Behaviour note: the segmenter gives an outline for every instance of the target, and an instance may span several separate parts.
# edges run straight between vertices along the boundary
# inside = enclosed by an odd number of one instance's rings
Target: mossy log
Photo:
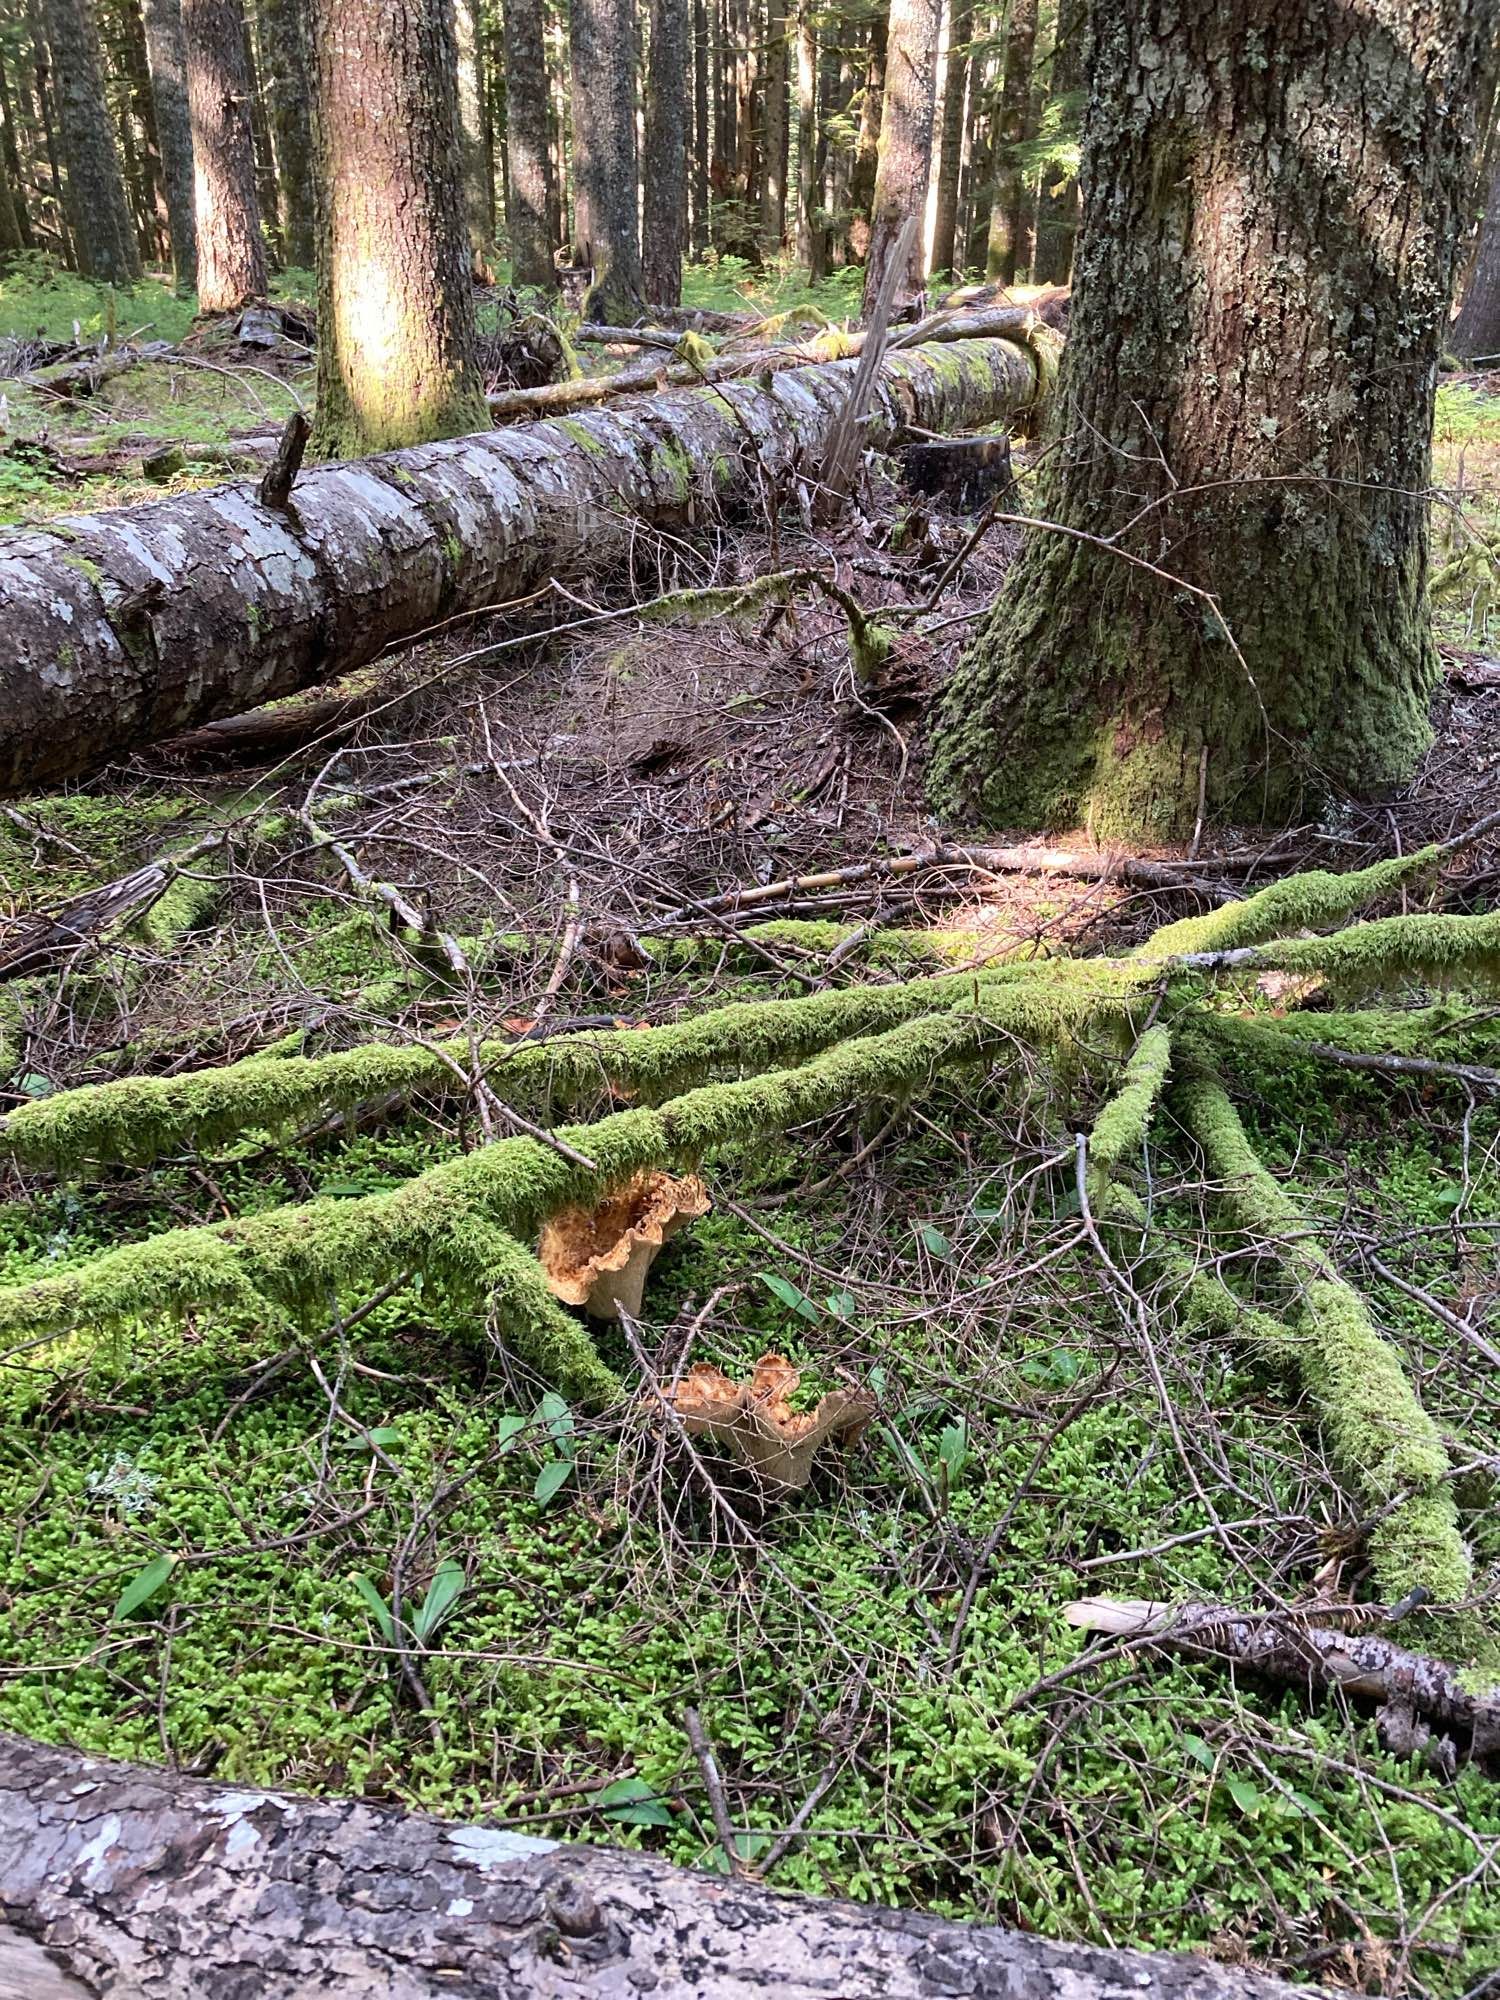
[[[958,1994],[1038,2000],[1291,2000],[1315,1990],[1199,1958],[1072,1944],[910,1912],[778,1893],[754,1881],[680,1868],[647,1854],[586,1847],[364,1803],[230,1788],[3,1737],[0,1743],[0,1990],[43,2000],[144,1992],[168,2000],[416,2000],[454,1994],[664,2000],[742,2000],[772,1992],[781,2000],[930,2000]]]
[[[552,576],[606,572],[625,563],[644,523],[684,523],[817,468],[858,362],[840,361],[718,387],[669,393],[632,407],[454,439],[304,472],[284,509],[266,506],[246,482],[0,533],[0,711],[8,721],[0,751],[0,794],[82,776],[129,749],[349,672],[438,621],[520,598]],[[913,426],[933,432],[982,424],[1031,408],[1047,386],[1039,348],[990,338],[918,348],[889,357],[880,370],[865,436],[874,445],[895,441]]]

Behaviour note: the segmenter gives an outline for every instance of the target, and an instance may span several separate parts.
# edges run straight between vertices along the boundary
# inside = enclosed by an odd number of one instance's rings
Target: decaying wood
[[[417,2000],[443,1995],[622,2000],[742,2000],[774,1992],[782,2000],[929,2000],[960,1995],[992,2000],[1292,2000],[1313,1990],[1201,1959],[1070,1944],[906,1912],[779,1894],[752,1881],[676,1868],[649,1855],[575,1846],[363,1804],[295,1798],[249,1786],[233,1789],[0,1737],[0,1975],[26,1960],[27,2000],[106,1993],[180,2000]]]
[[[1067,1622],[1083,1630],[1133,1637],[1198,1657],[1229,1662],[1274,1681],[1302,1687],[1333,1688],[1380,1704],[1390,1723],[1398,1727],[1403,1747],[1410,1746],[1410,1732],[1401,1718],[1417,1716],[1445,1732],[1457,1731],[1469,1739],[1476,1758],[1500,1757],[1500,1682],[1396,1645],[1383,1631],[1343,1631],[1327,1621],[1332,1613],[1248,1612],[1217,1604],[1088,1598],[1067,1607]]]
[[[266,508],[246,482],[0,532],[0,621],[8,640],[0,665],[0,794],[82,776],[129,749],[348,672],[443,619],[518,599],[552,576],[606,572],[626,560],[645,522],[677,523],[756,495],[817,465],[856,364],[846,361],[656,398],[632,408],[472,436],[304,471],[284,508]],[[910,431],[973,427],[1029,408],[1041,391],[1036,355],[1018,342],[971,339],[954,348],[920,348],[887,358],[876,382],[866,441],[879,447]]]
[[[49,910],[37,912],[18,923],[0,949],[0,981],[40,974],[72,961],[82,951],[151,907],[183,870],[224,846],[228,834],[223,829],[204,835],[187,846],[155,858],[121,876],[88,889]]]
[[[509,421],[605,403],[624,396],[651,393],[662,388],[709,384],[774,374],[786,369],[825,364],[832,358],[863,358],[876,329],[872,326],[848,333],[824,332],[803,341],[733,349],[706,361],[672,361],[676,342],[647,330],[629,334],[624,329],[595,328],[596,335],[612,334],[655,349],[657,356],[609,374],[549,383],[533,388],[497,392],[488,401],[496,420]],[[890,338],[889,347],[903,349],[933,341],[944,343],[973,339],[1005,339],[1028,343],[1046,323],[1026,307],[996,306],[970,312],[941,311]],[[885,352],[887,331],[882,327],[877,345]]]

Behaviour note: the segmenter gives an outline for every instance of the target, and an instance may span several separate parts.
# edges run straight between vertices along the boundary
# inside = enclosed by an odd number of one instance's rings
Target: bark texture
[[[229,311],[267,292],[267,271],[259,206],[244,23],[240,0],[181,0],[195,174],[199,299],[203,311]]]
[[[175,288],[182,293],[193,291],[197,277],[197,246],[193,144],[187,94],[186,69],[179,0],[142,0],[142,15],[159,146]]]
[[[46,0],[45,17],[62,153],[66,169],[66,207],[78,268],[85,276],[126,286],[140,280],[142,267],[105,91],[98,36],[89,0]]]
[[[925,210],[932,154],[940,15],[939,0],[892,0],[877,164],[864,289],[864,313],[869,315],[908,216],[918,217],[905,272],[899,275],[895,296],[898,306],[922,290],[924,266],[921,220]]]
[[[587,1848],[375,1806],[208,1785],[165,1772],[107,1762],[0,1737],[0,1916],[0,1975],[22,1963],[30,2000],[143,1991],[172,2000],[423,2000],[423,1996],[654,1996],[654,2000],[743,2000],[773,1991],[788,2000],[938,2000],[1290,2000],[1313,1990],[1200,1959],[1047,1942],[1029,1935],[904,1912],[780,1894],[753,1883],[674,1867],[648,1855]]]
[[[689,0],[652,0],[650,15],[649,65],[644,136],[645,162],[642,239],[644,286],[647,297],[654,305],[675,306],[681,303],[682,264],[687,215],[687,148],[689,91],[692,80],[689,45]]]
[[[1384,0],[1331,14],[1321,0],[1150,0],[1127,9],[1096,0],[1089,23],[1084,179],[1089,194],[1059,393],[1069,438],[1046,462],[1037,508],[1067,533],[1033,530],[1000,602],[948,687],[935,744],[932,796],[948,812],[998,825],[1066,825],[1086,816],[1102,837],[1190,830],[1202,780],[1209,810],[1260,821],[1296,814],[1334,787],[1368,795],[1404,778],[1424,745],[1437,662],[1427,622],[1427,485],[1435,378],[1496,26],[1495,0]],[[1077,536],[1124,537],[1109,551]]]
[[[1009,286],[1020,272],[1029,267],[1028,189],[1020,152],[1030,134],[1032,79],[1038,19],[1038,0],[1013,0],[1006,46],[1003,79],[997,115],[992,201],[987,256],[987,275]]]
[[[958,215],[958,201],[969,81],[973,62],[971,48],[974,25],[974,0],[952,0],[942,99],[942,111],[936,180],[936,200],[931,261],[933,272],[956,275],[955,257]]]
[[[577,249],[594,276],[582,308],[585,320],[630,325],[642,311],[642,277],[637,196],[637,160],[634,78],[634,30],[631,0],[572,0],[570,27]]]
[[[309,82],[304,41],[305,0],[260,0],[258,15],[261,36],[262,62],[278,189],[280,232],[285,263],[299,269],[312,269],[316,253],[316,193]]]
[[[807,269],[809,284],[816,284],[827,274],[828,234],[822,211],[824,172],[826,161],[826,132],[819,127],[818,109],[819,53],[813,0],[798,0],[796,94],[798,143],[796,256]]]
[[[506,65],[507,187],[507,219],[514,284],[549,289],[556,283],[550,218],[552,199],[549,130],[549,84],[545,54],[543,0],[506,0],[503,23]]]
[[[1500,357],[1500,148],[1496,149],[1495,162],[1487,189],[1477,248],[1458,315],[1449,334],[1448,346],[1454,354],[1468,361]]]
[[[412,0],[398,8],[383,0],[309,0],[310,47],[323,194],[320,210],[317,412],[310,453],[321,458],[351,457],[477,430],[488,420],[477,359],[468,243],[465,232],[450,0]]]
[[[819,464],[858,363],[847,361],[654,398],[624,409],[462,437],[366,461],[304,470],[285,510],[265,507],[247,482],[0,534],[0,624],[9,642],[0,662],[0,790],[25,790],[98,768],[127,749],[339,675],[446,616],[508,601],[553,576],[605,571],[627,560],[644,520],[677,523]],[[926,430],[973,427],[1028,407],[1038,394],[1038,364],[1030,348],[997,338],[918,348],[890,357],[879,374],[866,438],[878,446],[914,425]]]
[[[452,0],[452,17],[455,34],[455,66],[459,136],[463,171],[463,206],[474,272],[484,273],[496,233],[490,153],[485,130],[486,95],[482,27],[477,0]]]

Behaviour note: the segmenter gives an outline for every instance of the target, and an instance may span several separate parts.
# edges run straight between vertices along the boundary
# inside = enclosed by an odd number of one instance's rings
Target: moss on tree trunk
[[[947,812],[999,824],[1058,825],[1086,817],[1101,834],[1181,833],[1199,807],[1264,821],[1296,813],[1329,791],[1375,792],[1404,778],[1424,746],[1436,659],[1427,624],[1427,482],[1435,375],[1493,38],[1493,12],[1477,0],[1389,0],[1334,20],[1317,0],[1105,6],[1090,18],[1084,181],[1090,190],[1058,407],[1065,438],[1044,470],[1038,511],[1054,528],[1033,531],[992,615],[948,688],[935,747],[933,797]]]

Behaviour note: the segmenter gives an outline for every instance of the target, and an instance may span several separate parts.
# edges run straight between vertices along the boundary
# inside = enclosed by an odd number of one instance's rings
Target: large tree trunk
[[[99,42],[88,0],[46,0],[45,18],[55,90],[62,153],[66,169],[66,206],[78,269],[87,277],[129,286],[141,279],[142,267],[105,92]]]
[[[231,1788],[0,1737],[0,1939],[0,1988],[38,2000],[83,2000],[102,1991],[183,2000],[434,2000],[449,1994],[664,2000],[744,2000],[772,1992],[784,2000],[932,2000],[942,1994],[1003,1995],[1013,2000],[1290,2000],[1313,1991],[1209,1960],[1071,1944],[918,1914],[777,1893],[752,1882],[675,1867],[650,1855],[579,1846],[372,1805]]]
[[[179,293],[190,293],[197,283],[197,253],[193,147],[187,95],[186,72],[179,0],[142,0],[143,22],[161,158],[174,284]]]
[[[988,275],[1008,286],[1028,264],[1029,232],[1027,224],[1028,185],[1020,150],[1029,137],[1032,76],[1038,18],[1038,0],[1012,0],[1001,95],[998,110],[991,210],[986,265]]]
[[[644,142],[648,170],[645,176],[643,208],[643,265],[645,293],[654,306],[675,306],[681,302],[682,264],[687,212],[687,136],[689,93],[692,76],[689,47],[689,0],[652,0]]]
[[[1484,214],[1480,224],[1478,243],[1460,310],[1449,334],[1447,344],[1453,353],[1466,361],[1500,360],[1500,147],[1495,147],[1495,161],[1486,192]]]
[[[974,0],[952,0],[949,12],[949,38],[943,82],[941,130],[936,179],[936,198],[931,263],[934,272],[957,276],[955,261],[958,215],[958,200],[969,76],[972,67],[971,48],[974,20]]]
[[[1034,530],[992,616],[949,686],[934,747],[932,794],[945,810],[1000,825],[1067,825],[1085,815],[1101,836],[1179,833],[1194,824],[1201,781],[1209,810],[1275,821],[1335,789],[1369,794],[1404,778],[1428,739],[1427,705],[1438,667],[1428,623],[1426,501],[1435,380],[1496,22],[1492,0],[1390,0],[1331,19],[1323,0],[1148,0],[1129,8],[1095,0],[1089,30],[1090,107],[1083,140],[1086,211],[1060,395],[1070,439],[1045,460],[1038,512],[1062,531]]]
[[[385,0],[308,0],[316,139],[321,163],[317,412],[310,450],[315,458],[351,457],[476,430],[489,420],[477,363],[469,252],[464,230],[451,0],[410,0],[399,8]]]
[[[280,234],[285,263],[300,269],[312,269],[316,254],[316,191],[309,83],[304,42],[305,0],[260,0],[258,12],[262,54],[261,65],[266,91],[278,189]]]
[[[924,267],[922,223],[925,211],[931,164],[941,0],[891,0],[885,86],[864,290],[864,313],[869,316],[908,217],[916,217],[905,270],[898,275],[895,297],[899,304],[922,290]]]
[[[506,68],[507,157],[507,220],[514,284],[551,290],[556,281],[553,256],[551,164],[549,134],[549,85],[545,53],[543,0],[506,0],[503,21]]]
[[[243,15],[240,0],[182,0],[181,16],[187,68],[187,91],[194,151],[199,300],[203,311],[229,311],[267,292],[267,268],[261,231]]]
[[[642,311],[642,278],[638,214],[632,0],[571,0],[571,65],[574,123],[574,171],[578,249],[594,275],[582,316],[603,323],[630,325]]]
[[[555,575],[607,571],[627,561],[644,521],[680,522],[819,464],[859,363],[852,360],[657,397],[634,407],[455,439],[369,462],[316,468],[302,476],[285,511],[262,503],[251,484],[232,485],[69,520],[66,527],[0,533],[0,715],[0,790],[25,790],[96,769],[128,749],[346,672],[442,618],[517,598]],[[1039,392],[1038,364],[1030,348],[997,339],[910,350],[889,358],[878,376],[866,440],[878,448],[912,424],[931,431],[989,423],[1030,406]]]

